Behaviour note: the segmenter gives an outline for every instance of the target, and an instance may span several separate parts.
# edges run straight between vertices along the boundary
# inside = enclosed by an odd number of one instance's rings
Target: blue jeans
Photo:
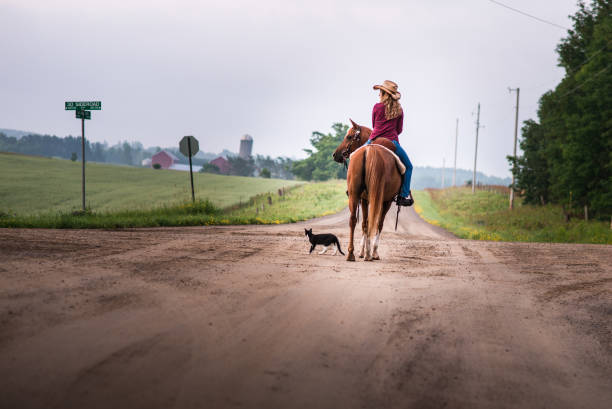
[[[392,141],[396,148],[396,153],[402,162],[406,167],[405,175],[404,173],[403,177],[403,181],[401,186],[400,195],[403,197],[408,197],[410,193],[411,176],[412,176],[413,167],[406,153],[397,141]],[[372,140],[368,140],[365,145],[370,144]]]

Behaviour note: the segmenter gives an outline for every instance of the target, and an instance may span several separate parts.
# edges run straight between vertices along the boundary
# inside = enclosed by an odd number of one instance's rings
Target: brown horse
[[[354,250],[354,232],[357,221],[357,209],[361,202],[363,218],[362,226],[363,234],[360,257],[364,257],[365,246],[365,261],[380,260],[377,250],[385,217],[402,183],[402,178],[396,164],[395,158],[389,153],[387,149],[395,151],[395,147],[391,141],[383,138],[376,139],[371,145],[358,149],[367,142],[372,131],[368,127],[361,126],[350,120],[352,125],[345,137],[332,155],[336,162],[343,163],[350,157],[348,168],[347,181],[349,199],[350,221],[350,235],[347,258],[348,261],[355,261]]]

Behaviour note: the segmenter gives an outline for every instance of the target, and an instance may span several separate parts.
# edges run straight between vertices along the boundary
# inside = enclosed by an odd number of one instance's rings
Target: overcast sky
[[[80,135],[80,124],[72,111],[64,111],[64,100],[102,100],[102,111],[93,111],[85,133],[92,142],[140,141],[146,146],[177,146],[182,135],[195,135],[203,151],[218,152],[225,148],[237,152],[240,138],[246,132],[254,137],[254,153],[303,157],[313,130],[328,132],[332,123],[351,119],[371,127],[371,110],[378,97],[372,86],[386,79],[399,83],[405,115],[404,131],[399,138],[415,166],[453,165],[455,121],[459,117],[458,168],[472,168],[474,159],[475,115],[477,104],[481,102],[481,128],[479,140],[478,170],[500,176],[510,175],[505,155],[512,153],[515,97],[506,87],[521,87],[520,121],[535,117],[539,95],[555,86],[564,73],[557,65],[555,47],[566,32],[513,12],[487,0],[373,1],[205,0],[110,0],[98,1],[46,0],[0,0],[0,127],[59,135]],[[571,23],[567,16],[576,12],[576,0],[499,0],[508,5],[569,28]]]

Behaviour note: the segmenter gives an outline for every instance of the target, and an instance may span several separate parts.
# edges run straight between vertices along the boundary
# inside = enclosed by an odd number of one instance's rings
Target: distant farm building
[[[175,163],[177,164],[173,164],[169,169],[172,170],[187,171],[191,170],[190,169],[189,165],[185,164],[181,164]],[[199,172],[202,167],[203,166],[192,165],[192,168],[193,172]]]
[[[245,134],[240,141],[239,157],[243,159],[248,159],[252,154],[253,139],[250,135],[246,134]]]
[[[151,167],[152,165],[152,159],[150,158],[146,158],[141,161],[141,166],[144,167]]]
[[[163,150],[152,156],[151,161],[151,167],[158,163],[162,169],[168,169],[180,160],[170,152]]]
[[[231,169],[231,166],[228,160],[223,157],[219,157],[215,159],[209,162],[209,163],[214,165],[218,167],[221,174],[229,174]]]

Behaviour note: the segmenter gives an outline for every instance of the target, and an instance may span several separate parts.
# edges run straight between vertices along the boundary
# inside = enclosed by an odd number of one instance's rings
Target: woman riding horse
[[[375,139],[379,137],[388,139],[395,145],[396,153],[403,163],[406,168],[399,196],[397,200],[397,204],[403,206],[411,206],[414,202],[410,188],[411,178],[413,167],[406,153],[399,143],[398,136],[402,132],[403,126],[403,111],[399,101],[401,95],[398,91],[398,85],[391,81],[385,80],[382,85],[374,85],[373,90],[379,89],[380,102],[374,105],[372,113],[372,122],[373,130],[366,144],[370,144]]]

